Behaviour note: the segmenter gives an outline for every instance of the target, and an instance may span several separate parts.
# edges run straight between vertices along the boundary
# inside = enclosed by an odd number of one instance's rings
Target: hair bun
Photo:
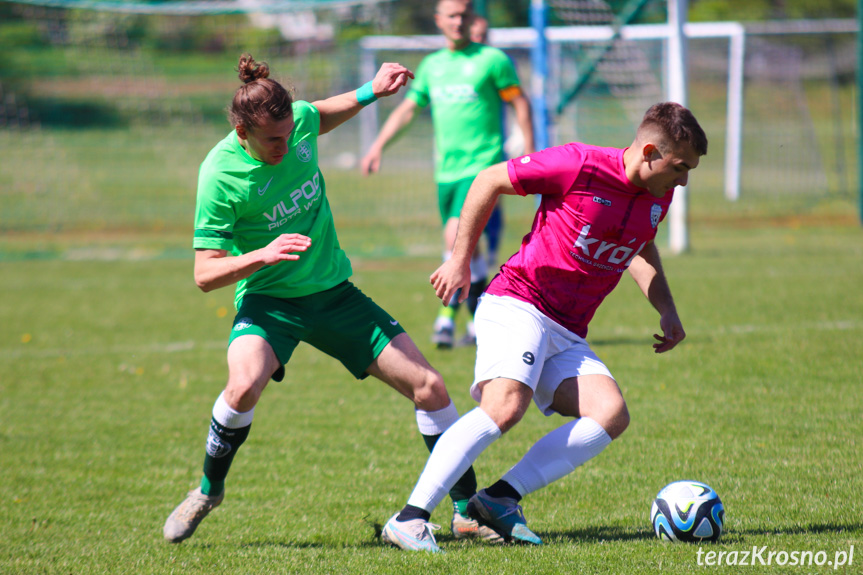
[[[250,54],[246,53],[240,57],[237,70],[239,78],[243,83],[247,84],[260,79],[268,78],[270,72],[268,64],[265,62],[257,63]]]

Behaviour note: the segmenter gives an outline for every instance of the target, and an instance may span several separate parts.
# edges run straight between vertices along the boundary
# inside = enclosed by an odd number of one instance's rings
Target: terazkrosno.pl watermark
[[[798,551],[772,550],[767,546],[754,546],[750,549],[743,550],[717,551],[699,548],[697,552],[697,565],[702,566],[798,566],[802,567],[817,566],[831,567],[835,570],[844,567],[853,565],[854,557],[854,544],[847,550],[839,550],[829,553],[825,551]]]

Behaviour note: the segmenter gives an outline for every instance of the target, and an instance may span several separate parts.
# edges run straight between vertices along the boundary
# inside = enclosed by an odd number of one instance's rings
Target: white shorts
[[[605,375],[613,379],[609,370],[591,349],[585,340],[546,316],[533,305],[511,297],[485,294],[481,297],[474,320],[477,339],[477,356],[475,368],[475,378],[470,390],[472,398],[479,402],[482,396],[478,383],[501,377],[522,382],[534,391],[533,399],[538,408],[547,416],[554,413],[550,407],[557,389],[563,380],[584,375]]]

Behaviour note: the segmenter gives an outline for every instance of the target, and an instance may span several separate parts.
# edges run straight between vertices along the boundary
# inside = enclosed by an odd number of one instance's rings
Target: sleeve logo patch
[[[658,204],[653,204],[651,208],[650,216],[652,228],[657,228],[661,218],[662,214],[662,207]]]

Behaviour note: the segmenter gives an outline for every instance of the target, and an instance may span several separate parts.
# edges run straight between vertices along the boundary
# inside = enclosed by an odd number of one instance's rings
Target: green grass
[[[863,233],[856,227],[735,229],[702,227],[693,230],[693,252],[664,262],[689,337],[672,353],[656,357],[650,347],[657,317],[627,278],[594,319],[589,339],[620,382],[632,413],[632,427],[597,459],[523,501],[530,526],[547,541],[543,548],[492,548],[452,540],[446,504],[434,512],[444,556],[405,554],[381,545],[375,530],[405,502],[427,457],[408,402],[377,381],[354,381],[335,361],[301,345],[283,382],[270,384],[256,412],[255,425],[229,476],[226,502],[206,520],[192,539],[176,547],[160,540],[164,518],[199,478],[209,411],[225,380],[224,345],[232,314],[230,289],[201,295],[191,280],[191,260],[184,255],[185,239],[150,247],[147,239],[111,238],[88,257],[0,262],[4,284],[0,339],[0,573],[700,573],[698,550],[741,551],[763,546],[773,551],[825,551],[829,559],[855,545],[854,563],[837,572],[860,573],[862,532],[861,383],[863,379]],[[427,340],[436,305],[427,280],[435,259],[355,259],[355,282],[400,319],[445,379],[462,413],[473,406],[466,392],[472,374],[473,350],[436,351]],[[653,495],[667,482],[685,478],[703,480],[718,490],[727,510],[727,531],[717,546],[662,545],[653,535],[647,517]],[[541,435],[563,421],[531,411],[522,423],[486,451],[476,465],[481,484],[493,482]],[[832,567],[773,566],[709,568],[711,572],[794,573],[833,572]],[[138,242],[159,255],[138,260],[132,255]]]

